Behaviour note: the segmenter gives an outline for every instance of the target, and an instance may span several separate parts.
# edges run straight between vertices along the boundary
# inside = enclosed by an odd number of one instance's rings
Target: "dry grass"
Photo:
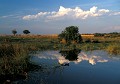
[[[114,55],[120,54],[120,44],[116,43],[111,43],[113,44],[108,44],[110,45],[106,47],[106,50],[111,54],[116,54]]]

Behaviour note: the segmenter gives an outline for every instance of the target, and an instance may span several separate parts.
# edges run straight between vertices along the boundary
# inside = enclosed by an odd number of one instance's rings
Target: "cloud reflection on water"
[[[98,56],[91,54],[86,54],[86,53],[82,51],[83,52],[79,53],[76,60],[73,60],[71,61],[67,59],[63,56],[57,51],[46,51],[48,52],[44,52],[34,55],[35,56],[36,56],[40,59],[44,59],[48,60],[46,59],[53,60],[58,60],[59,65],[60,64],[63,64],[73,62],[76,64],[78,64],[82,62],[83,61],[88,61],[88,63],[91,63],[89,64],[94,65],[98,63],[98,62],[103,63],[108,62],[108,59],[103,58],[102,56]]]

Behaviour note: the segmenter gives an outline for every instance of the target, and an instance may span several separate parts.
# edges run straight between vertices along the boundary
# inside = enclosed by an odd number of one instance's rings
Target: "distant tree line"
[[[120,37],[120,32],[113,32],[109,33],[94,33],[94,36],[97,37]]]

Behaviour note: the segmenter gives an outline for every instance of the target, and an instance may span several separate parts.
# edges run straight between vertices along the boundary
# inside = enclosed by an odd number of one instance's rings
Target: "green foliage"
[[[113,32],[109,33],[96,33],[94,34],[96,38],[97,37],[108,37],[109,38],[120,37],[120,33],[116,32]]]
[[[0,75],[3,74],[3,75],[12,74],[19,74],[27,68],[28,56],[28,50],[27,46],[19,44],[15,44],[6,43],[2,44],[0,46]]]
[[[110,45],[106,47],[106,50],[111,54],[116,54],[114,55],[119,54],[120,54],[120,44],[116,43],[111,43],[113,44],[108,44]]]
[[[29,34],[31,32],[28,30],[24,30],[23,33],[25,34]]]
[[[0,57],[5,57],[5,56],[9,57],[15,55],[15,52],[13,46],[10,44],[4,44],[0,45]]]
[[[16,30],[12,30],[12,32],[14,35],[18,32]]]
[[[101,37],[104,36],[104,33],[95,33],[94,35],[97,37]]]
[[[70,27],[66,27],[64,31],[60,32],[62,33],[58,35],[60,36],[58,36],[60,40],[65,39],[66,41],[66,43],[70,44],[68,43],[72,43],[72,41],[74,41],[78,43],[80,43],[82,40],[82,38],[80,34],[79,35],[78,27],[76,26],[68,26]]]
[[[11,81],[19,79],[19,76],[23,78],[27,77],[26,76],[26,74],[24,74],[28,71],[29,65],[28,67],[29,63],[29,54],[28,56],[29,52],[29,46],[23,45],[25,44],[11,43],[7,42],[5,43],[1,43],[0,46],[0,83],[4,84],[3,83],[4,81],[9,80]]]

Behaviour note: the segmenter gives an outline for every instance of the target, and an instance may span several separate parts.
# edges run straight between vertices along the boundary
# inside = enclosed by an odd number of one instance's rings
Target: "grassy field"
[[[60,43],[56,35],[32,35],[24,35],[22,36],[0,36],[0,77],[4,76],[13,75],[13,76],[20,75],[25,75],[26,72],[29,71],[29,66],[31,67],[29,63],[29,54],[31,53],[35,53],[35,51],[50,50],[61,50],[68,49],[70,50],[75,48],[80,49],[85,51],[94,50],[105,50],[109,52],[107,53],[114,54],[120,54],[120,37],[113,38],[97,37],[83,37],[83,42],[79,44],[77,44],[75,43],[68,46],[67,44]],[[5,80],[7,80],[6,78]]]
[[[104,49],[108,48],[108,46],[116,44],[115,45],[115,46],[119,46],[120,44],[119,45],[120,41],[120,37],[113,38],[107,37],[108,38],[104,37],[88,37],[90,36],[86,37],[87,36],[83,37],[81,38],[83,38],[83,42],[79,44],[74,43],[74,44],[69,45],[71,46],[67,46],[67,44],[64,44],[60,43],[60,41],[56,38],[58,38],[57,35],[35,35],[31,36],[33,35],[28,35],[14,36],[10,35],[12,36],[0,36],[0,44],[1,42],[0,46],[3,43],[17,44],[26,45],[24,46],[29,46],[29,49],[30,51],[43,50],[49,49],[52,50],[50,49],[55,50],[53,49],[57,50],[56,49],[58,50],[62,48],[69,47],[67,48],[72,48],[76,47],[81,49],[84,50],[89,50],[93,49],[91,50],[100,49]]]

